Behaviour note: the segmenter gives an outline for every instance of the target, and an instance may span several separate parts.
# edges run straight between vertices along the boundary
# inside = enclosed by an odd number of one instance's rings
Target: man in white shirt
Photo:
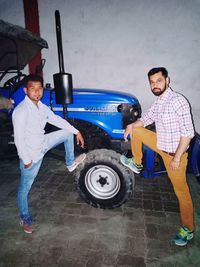
[[[26,95],[24,99],[14,110],[12,118],[13,120],[14,134],[14,138],[20,160],[20,166],[21,174],[18,195],[18,205],[20,213],[20,223],[25,233],[33,233],[32,218],[29,212],[28,205],[28,195],[32,185],[38,173],[44,156],[47,151],[63,142],[64,142],[65,152],[65,160],[67,169],[71,172],[85,159],[86,155],[82,154],[74,160],[74,140],[73,136],[75,133],[77,142],[83,149],[84,145],[84,139],[79,131],[62,118],[56,115],[45,105],[40,101],[43,95],[43,80],[40,76],[34,75],[30,75],[26,77],[24,91]],[[60,130],[46,134],[44,129],[47,122],[60,128]]]

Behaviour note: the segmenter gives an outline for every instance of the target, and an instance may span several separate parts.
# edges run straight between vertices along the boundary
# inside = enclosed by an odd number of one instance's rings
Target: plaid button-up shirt
[[[188,101],[182,95],[175,92],[169,87],[163,94],[157,98],[157,99],[145,115],[139,120],[143,121],[145,127],[155,122],[157,138],[157,145],[158,149],[168,152],[174,153],[176,150],[180,141],[180,138],[183,136],[192,138],[194,135],[194,129],[190,107]]]

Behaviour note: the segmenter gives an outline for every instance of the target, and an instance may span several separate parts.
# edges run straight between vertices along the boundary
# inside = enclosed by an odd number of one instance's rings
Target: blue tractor
[[[60,61],[60,72],[54,79],[54,89],[47,83],[42,101],[58,115],[64,117],[83,134],[86,144],[84,149],[87,153],[87,157],[85,163],[81,165],[76,174],[76,184],[78,191],[83,199],[89,204],[95,207],[104,208],[115,208],[121,205],[128,200],[134,191],[135,178],[134,174],[120,163],[120,154],[130,155],[130,143],[125,143],[123,139],[124,130],[127,124],[133,122],[141,116],[141,108],[138,99],[133,95],[121,92],[96,89],[72,89],[72,85],[71,76],[64,72],[62,60]],[[4,50],[0,50],[0,83],[7,75],[12,76],[4,82],[0,88],[0,95],[14,100],[14,108],[24,98],[23,87],[23,79],[25,76],[21,71],[34,55],[43,48],[47,48],[48,46],[45,40],[35,36],[20,27],[5,23],[9,27],[14,27],[16,34],[9,36],[0,28],[0,45],[4,42]],[[152,151],[148,148],[144,146],[144,157],[143,161],[144,169],[141,175],[145,178],[152,178],[166,172],[162,160]],[[7,121],[0,116],[0,138],[1,148],[0,157],[14,149],[12,132],[11,115],[7,110],[3,110],[1,113],[7,116]],[[200,163],[200,140],[197,135],[191,148],[189,170],[193,172],[199,177]],[[45,125],[46,132],[57,130],[53,125]],[[39,67],[36,68],[36,73],[42,70],[44,59]],[[62,50],[62,46],[58,44],[60,54],[59,58],[62,59]],[[76,147],[76,153],[82,152],[79,147]],[[65,87],[64,92],[60,94],[61,87]],[[29,39],[25,38],[28,34]],[[63,83],[67,80],[67,84]]]

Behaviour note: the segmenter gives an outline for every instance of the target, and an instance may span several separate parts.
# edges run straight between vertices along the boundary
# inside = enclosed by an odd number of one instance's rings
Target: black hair
[[[27,75],[24,79],[24,85],[26,88],[29,81],[33,81],[40,82],[43,88],[43,84],[44,82],[42,77],[38,75],[32,74]]]
[[[164,77],[167,78],[168,76],[168,72],[166,68],[162,67],[154,67],[156,68],[152,68],[148,73],[148,78],[151,78],[149,77],[159,72],[161,72]]]

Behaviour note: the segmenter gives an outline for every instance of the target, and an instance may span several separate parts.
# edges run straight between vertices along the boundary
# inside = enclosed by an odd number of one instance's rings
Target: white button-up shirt
[[[26,96],[24,100],[15,108],[12,116],[14,129],[14,139],[16,147],[18,152],[19,158],[23,160],[24,164],[30,163],[31,161],[36,162],[42,158],[44,154],[45,149],[47,148],[47,144],[45,142],[45,133],[44,129],[47,122],[60,128],[67,130],[73,134],[77,134],[78,130],[71,125],[65,120],[59,116],[55,115],[49,108],[40,101],[39,101],[37,106]]]

